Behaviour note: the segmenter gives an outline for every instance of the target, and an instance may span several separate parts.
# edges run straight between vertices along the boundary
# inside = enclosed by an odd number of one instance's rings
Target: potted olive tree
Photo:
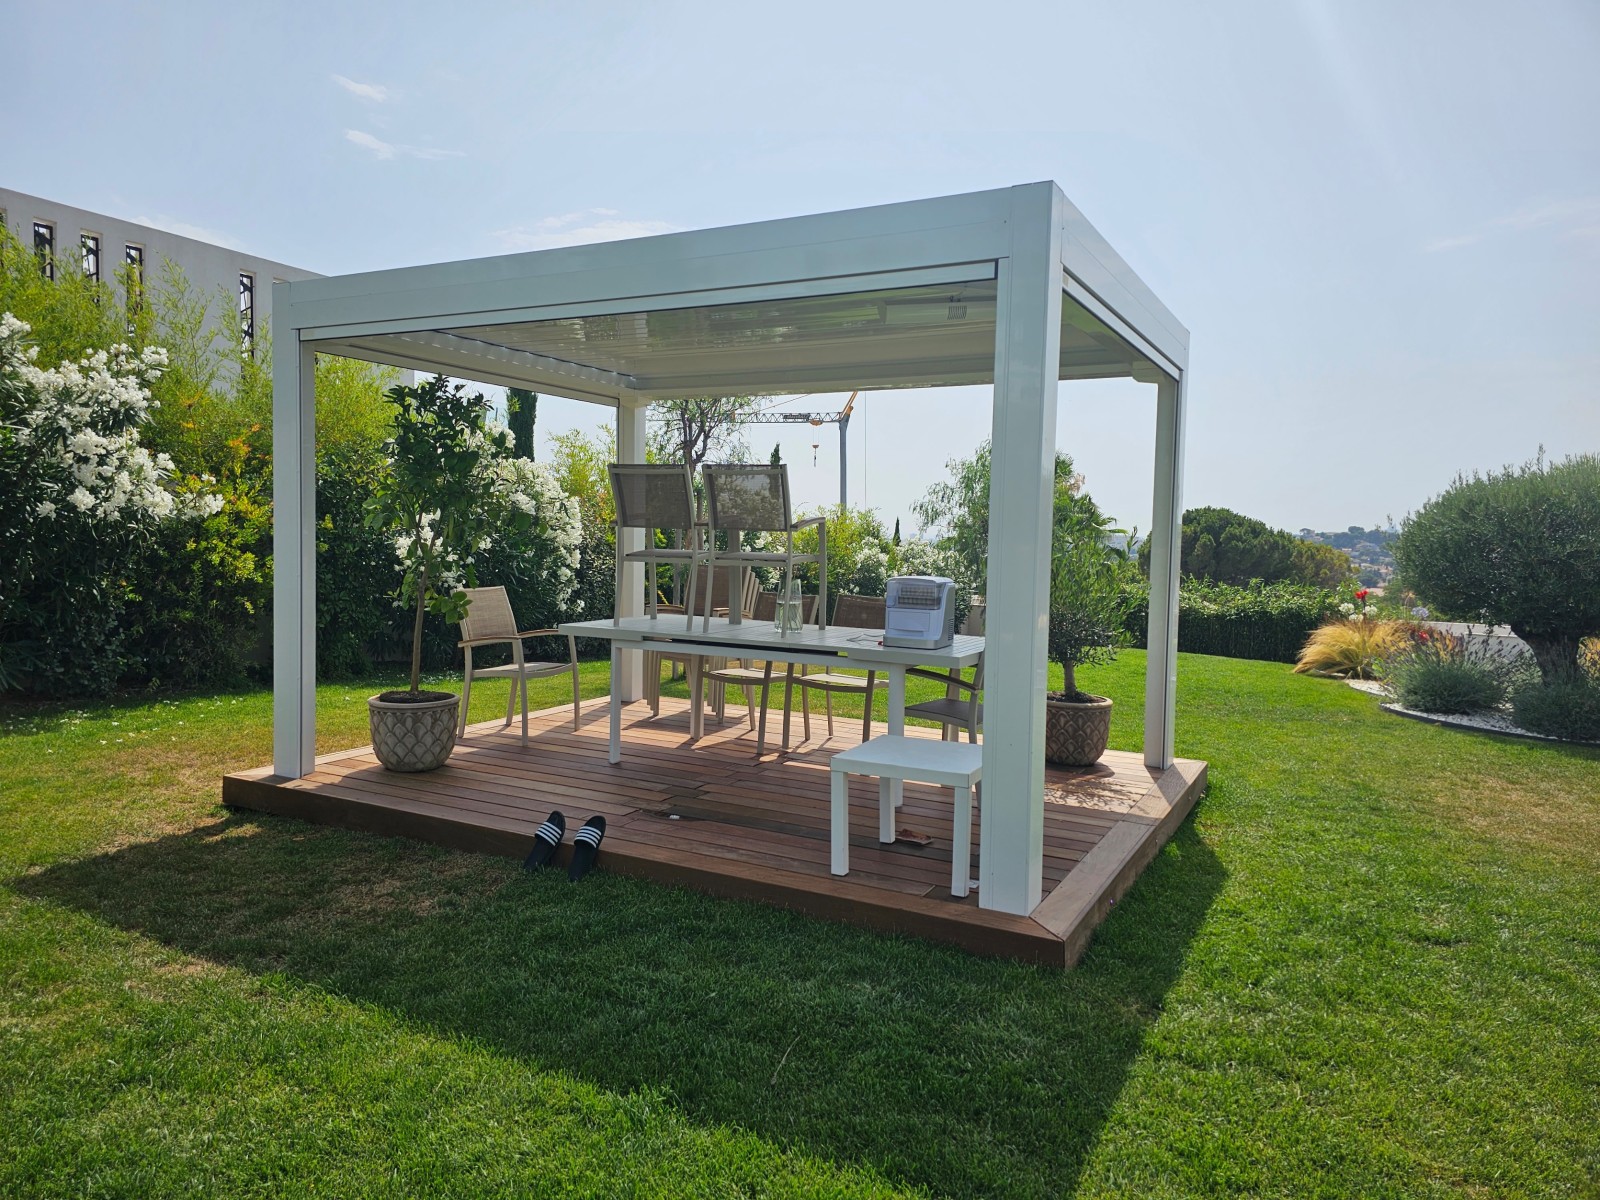
[[[487,405],[482,397],[436,377],[414,385],[393,387],[386,396],[396,409],[393,435],[386,448],[388,460],[366,509],[368,526],[391,534],[403,569],[400,600],[414,612],[409,689],[388,691],[369,699],[369,720],[375,757],[389,770],[412,772],[436,769],[447,760],[455,744],[459,698],[455,693],[420,689],[424,617],[431,612],[459,622],[467,602],[457,589],[476,585],[472,557],[487,541],[495,508],[492,460],[509,453],[509,435],[487,428]]]
[[[1110,661],[1120,640],[1131,600],[1124,586],[1130,568],[1125,552],[1111,544],[1105,519],[1092,509],[1057,518],[1052,558],[1048,655],[1064,669],[1063,691],[1046,696],[1045,757],[1050,764],[1080,767],[1095,764],[1105,752],[1109,739],[1113,701],[1109,698],[1082,692],[1077,685],[1074,669],[1081,664]]]

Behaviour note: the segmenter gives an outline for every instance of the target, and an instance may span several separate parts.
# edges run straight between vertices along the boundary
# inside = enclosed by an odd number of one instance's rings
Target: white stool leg
[[[958,786],[954,788],[953,837],[951,891],[955,897],[965,897],[969,893],[972,813],[972,788],[968,786]]]
[[[832,770],[831,775],[831,874],[841,876],[848,874],[849,838],[848,784],[846,773],[841,770]]]
[[[879,778],[879,840],[881,844],[891,844],[896,840],[895,829],[895,807],[891,792],[891,779],[884,777]]]

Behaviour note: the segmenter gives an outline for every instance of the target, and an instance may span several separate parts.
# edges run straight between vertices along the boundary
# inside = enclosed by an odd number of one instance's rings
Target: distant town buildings
[[[1390,547],[1397,535],[1396,531],[1376,528],[1368,530],[1358,526],[1352,526],[1341,532],[1319,532],[1304,528],[1297,534],[1301,539],[1330,545],[1344,551],[1357,569],[1359,581],[1363,586],[1374,588],[1386,587],[1394,575],[1395,563]]]

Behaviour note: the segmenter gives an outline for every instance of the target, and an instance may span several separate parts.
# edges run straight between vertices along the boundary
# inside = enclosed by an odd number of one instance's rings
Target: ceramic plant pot
[[[1048,697],[1045,724],[1045,761],[1053,766],[1084,767],[1094,765],[1105,753],[1109,740],[1113,702],[1110,698],[1094,696],[1083,702],[1067,702]]]
[[[374,754],[386,769],[399,772],[420,772],[436,769],[447,761],[455,746],[460,697],[450,693],[422,692],[420,701],[390,699],[408,694],[390,692],[369,699],[369,722]]]

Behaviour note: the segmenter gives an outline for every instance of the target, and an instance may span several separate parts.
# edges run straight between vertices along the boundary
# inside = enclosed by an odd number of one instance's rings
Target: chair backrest
[[[772,622],[776,620],[778,596],[777,592],[760,591],[755,597],[751,607],[751,615],[753,619],[759,621]]]
[[[609,467],[618,527],[652,530],[689,530],[695,523],[693,487],[689,470],[685,464],[631,464],[613,463]]]
[[[460,590],[457,594],[469,597],[468,608],[460,623],[461,638],[467,641],[502,637],[513,641],[518,629],[505,587],[483,587]]]
[[[706,465],[703,470],[710,524],[713,529],[744,531],[788,531],[792,526],[787,465]]]
[[[885,628],[886,608],[885,598],[853,595],[838,596],[833,619],[831,625],[848,628],[881,629]]]
[[[732,607],[728,600],[730,584],[730,569],[719,567],[713,580],[708,583],[707,576],[709,569],[702,565],[697,568],[695,608],[695,615],[704,615],[708,607],[712,609]],[[741,614],[754,616],[753,608],[760,593],[760,582],[753,571],[743,571],[742,602],[740,608]]]

